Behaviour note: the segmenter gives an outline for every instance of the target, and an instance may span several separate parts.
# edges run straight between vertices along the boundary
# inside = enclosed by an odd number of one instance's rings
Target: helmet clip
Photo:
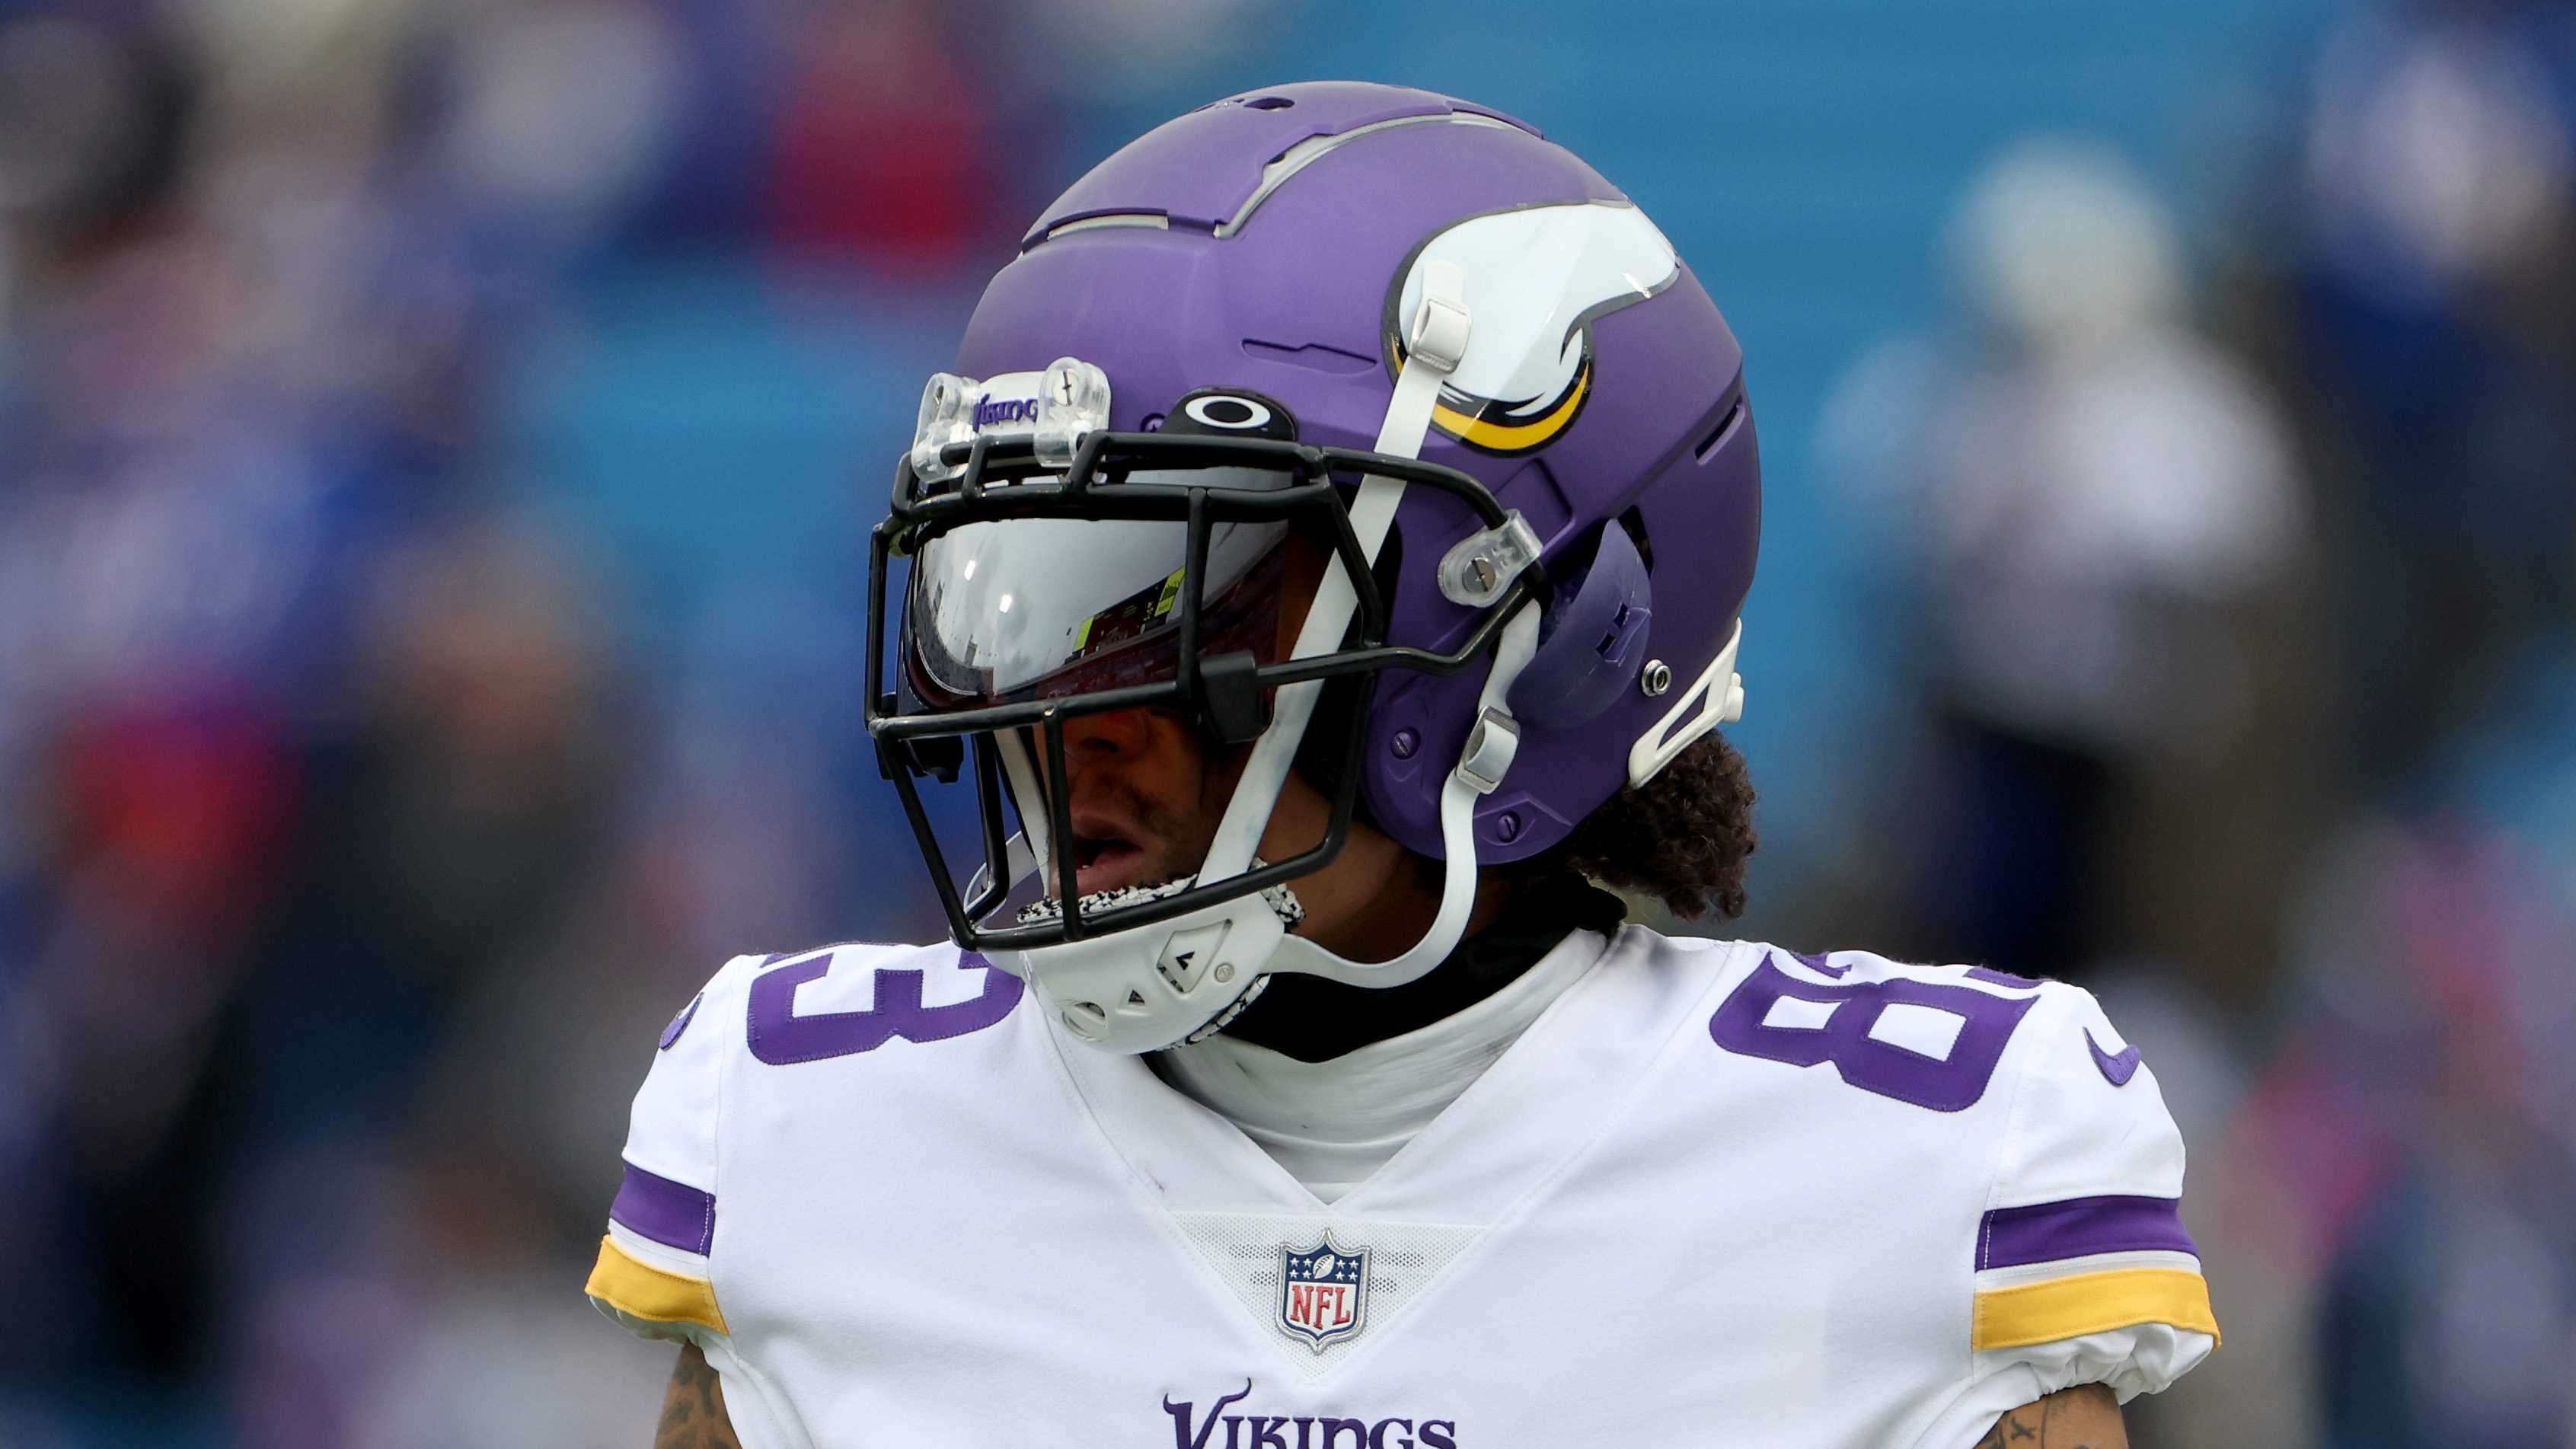
[[[1259,661],[1251,651],[1237,650],[1207,658],[1198,664],[1198,698],[1200,723],[1210,737],[1225,747],[1247,745],[1258,739],[1270,724],[1270,711],[1257,677]]]
[[[1474,533],[1451,548],[1439,566],[1437,579],[1442,595],[1454,603],[1471,608],[1485,608],[1494,602],[1524,568],[1539,560],[1542,542],[1517,510],[1511,511],[1502,525]]]

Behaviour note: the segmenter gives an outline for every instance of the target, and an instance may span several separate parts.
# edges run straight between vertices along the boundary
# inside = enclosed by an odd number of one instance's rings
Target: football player
[[[1494,110],[1410,89],[1334,82],[1238,95],[1169,122],[1108,159],[1045,211],[981,299],[953,373],[932,377],[874,551],[868,723],[949,917],[953,942],[832,947],[733,959],[670,1025],[634,1106],[625,1173],[588,1292],[631,1329],[684,1343],[663,1423],[666,1445],[1163,1445],[1184,1449],[1498,1449],[1565,1444],[2106,1447],[2123,1443],[2118,1401],[2166,1386],[2215,1347],[2217,1329],[2178,1206],[2184,1151],[2151,1074],[2082,990],[1970,968],[1666,936],[1630,924],[1602,883],[1724,918],[1739,909],[1752,794],[1718,728],[1742,707],[1736,663],[1758,529],[1758,468],[1738,346],[1703,287],[1641,211],[1572,154]]]

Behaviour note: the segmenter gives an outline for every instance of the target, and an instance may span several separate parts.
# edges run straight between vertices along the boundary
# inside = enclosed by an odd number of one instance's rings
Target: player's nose
[[[1068,721],[1063,729],[1068,767],[1140,758],[1151,750],[1155,738],[1150,715],[1141,709],[1080,716]]]

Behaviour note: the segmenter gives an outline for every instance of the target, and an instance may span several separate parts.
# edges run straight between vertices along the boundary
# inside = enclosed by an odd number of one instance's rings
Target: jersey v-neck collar
[[[1562,993],[1581,979],[1609,947],[1608,934],[1572,928],[1532,960],[1525,957],[1511,979],[1463,1008],[1419,1027],[1322,1060],[1305,1059],[1223,1034],[1144,1059],[1160,1079],[1230,1120],[1327,1202],[1337,1201],[1385,1163],[1471,1086]]]
[[[1039,1013],[1026,1014],[1063,1064],[1072,1089],[1111,1152],[1151,1198],[1169,1212],[1362,1218],[1483,1225],[1492,1223],[1589,1145],[1664,1051],[1671,1032],[1641,1041],[1632,1030],[1678,984],[1639,967],[1658,939],[1653,932],[1626,926],[1580,979],[1562,993],[1499,1058],[1390,1159],[1331,1205],[1323,1202],[1231,1121],[1160,1080],[1141,1058],[1105,1054],[1073,1040]]]

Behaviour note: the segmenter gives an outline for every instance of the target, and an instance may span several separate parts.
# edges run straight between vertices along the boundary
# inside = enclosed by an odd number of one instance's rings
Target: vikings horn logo
[[[1562,434],[1579,413],[1593,383],[1593,320],[1658,294],[1678,277],[1679,263],[1670,243],[1640,210],[1623,202],[1578,202],[1522,207],[1471,217],[1429,237],[1407,260],[1388,292],[1383,328],[1390,375],[1401,368],[1403,322],[1419,304],[1425,264],[1442,259],[1459,265],[1473,322],[1468,353],[1442,391],[1431,421],[1439,431],[1482,451],[1509,456],[1538,449]]]

